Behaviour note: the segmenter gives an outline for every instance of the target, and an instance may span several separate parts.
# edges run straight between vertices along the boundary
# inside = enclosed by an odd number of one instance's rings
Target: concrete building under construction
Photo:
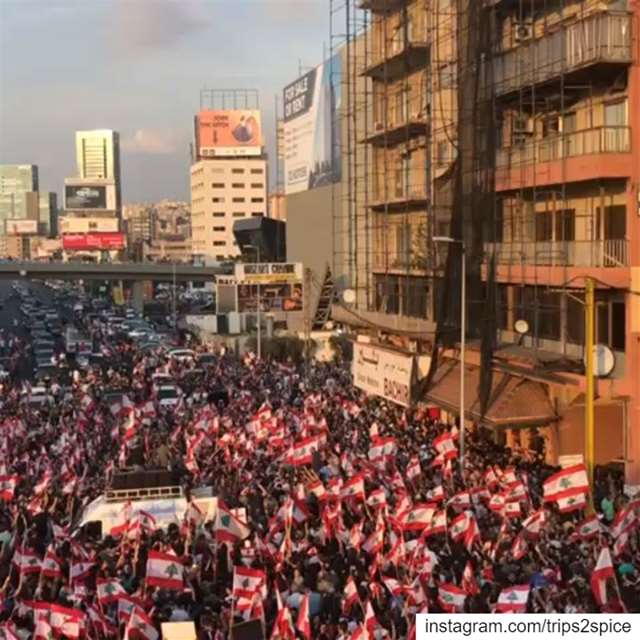
[[[411,379],[411,401],[429,402],[454,415],[459,414],[461,275],[465,264],[467,345],[464,368],[465,419],[492,427],[499,437],[526,447],[543,436],[549,460],[583,453],[585,409],[585,286],[595,285],[595,341],[599,346],[595,390],[595,463],[624,466],[627,484],[640,485],[640,4],[633,0],[331,0],[332,48],[342,50],[340,129],[342,179],[333,202],[334,274],[341,288],[350,292],[333,310],[333,319],[350,326],[371,345],[420,361]]]

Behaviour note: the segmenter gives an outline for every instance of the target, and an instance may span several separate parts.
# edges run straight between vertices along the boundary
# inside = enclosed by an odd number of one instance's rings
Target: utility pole
[[[595,319],[594,315],[595,307],[595,284],[593,279],[586,277],[585,282],[585,366],[586,387],[585,410],[585,463],[591,490],[591,509],[593,510],[594,468],[595,453],[594,422],[594,402],[595,398],[594,379],[594,329]]]
[[[303,300],[304,320],[305,340],[304,349],[305,371],[305,378],[308,379],[309,373],[309,359],[310,355],[309,351],[310,339],[310,306],[309,302],[310,294],[311,269],[307,267],[304,271],[304,283]]]

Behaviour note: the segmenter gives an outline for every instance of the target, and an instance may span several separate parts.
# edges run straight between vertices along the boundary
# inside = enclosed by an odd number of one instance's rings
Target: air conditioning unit
[[[515,21],[513,25],[513,38],[514,42],[519,43],[527,41],[533,38],[534,29],[533,28],[533,21],[529,20],[524,21]]]
[[[513,134],[516,136],[530,136],[534,134],[534,122],[533,118],[528,117],[515,117],[513,124]]]

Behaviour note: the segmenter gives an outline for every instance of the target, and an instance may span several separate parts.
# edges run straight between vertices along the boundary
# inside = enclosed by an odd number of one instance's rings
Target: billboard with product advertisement
[[[285,87],[283,94],[284,114],[284,179],[285,191],[287,195],[339,182],[341,174],[339,118],[335,117],[341,101],[340,87],[341,55],[337,54],[326,62],[311,70],[299,79]]]
[[[6,235],[29,235],[38,233],[38,220],[22,219],[6,219]]]
[[[355,342],[352,366],[353,384],[367,393],[381,397],[404,406],[409,406],[411,401],[411,394],[414,372],[414,359],[412,355],[385,349],[369,344]]]
[[[119,250],[125,248],[125,235],[121,233],[85,233],[71,234],[67,233],[62,235],[63,247],[64,250]]]
[[[196,115],[195,130],[196,144],[198,159],[214,157],[255,156],[260,156],[262,152],[262,135],[260,110],[203,110]]]
[[[96,233],[107,232],[111,233],[119,231],[119,221],[117,217],[91,217],[65,216],[59,218],[58,227],[61,234],[73,234]]]
[[[65,209],[107,209],[107,186],[103,185],[65,185]]]
[[[243,312],[255,313],[258,308],[258,299],[260,302],[260,308],[262,312],[290,312],[303,310],[303,283],[281,283],[279,284],[239,284],[237,293],[238,311]]]

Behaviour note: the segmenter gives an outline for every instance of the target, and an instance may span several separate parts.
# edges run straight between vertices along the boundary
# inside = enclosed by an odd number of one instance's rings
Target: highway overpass
[[[209,282],[215,279],[216,275],[231,274],[230,266],[199,266],[184,264],[162,263],[107,263],[49,262],[2,262],[0,266],[0,279],[9,280],[31,279],[36,280],[68,280],[101,281],[109,280],[135,282],[153,281],[170,282]]]

